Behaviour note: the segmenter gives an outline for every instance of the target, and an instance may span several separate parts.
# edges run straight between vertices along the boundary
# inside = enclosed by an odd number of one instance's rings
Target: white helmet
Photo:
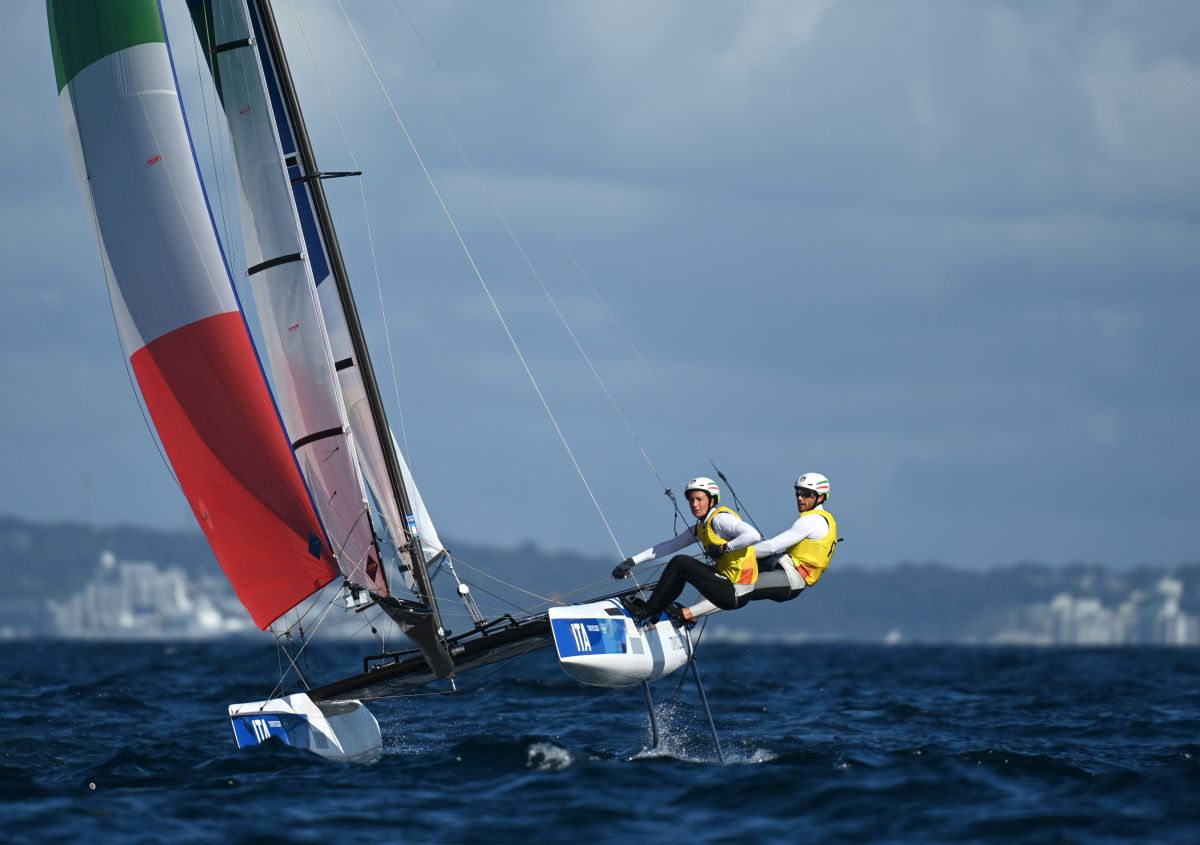
[[[802,488],[815,491],[828,497],[830,490],[830,484],[828,479],[823,475],[813,472],[809,472],[801,475],[797,480],[794,486],[798,489]]]
[[[685,497],[688,492],[695,490],[703,491],[708,493],[714,503],[718,502],[720,495],[720,487],[716,482],[707,477],[698,477],[689,481],[685,488]]]

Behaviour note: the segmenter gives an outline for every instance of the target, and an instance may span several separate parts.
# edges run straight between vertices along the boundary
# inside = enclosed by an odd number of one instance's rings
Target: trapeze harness
[[[721,506],[712,509],[703,521],[698,521],[695,530],[696,539],[704,547],[705,551],[713,560],[717,571],[735,585],[753,585],[758,577],[757,556],[752,546],[718,555],[717,550],[728,542],[716,533],[712,526],[713,518],[720,513],[729,513],[740,521],[742,517],[730,508]]]

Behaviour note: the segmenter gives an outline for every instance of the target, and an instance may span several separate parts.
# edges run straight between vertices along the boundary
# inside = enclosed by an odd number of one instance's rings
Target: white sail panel
[[[290,87],[284,56],[268,48],[276,33],[269,5],[255,4],[249,9],[259,50],[260,66],[270,95],[278,136],[289,170],[306,253],[314,277],[350,425],[368,485],[379,506],[385,528],[401,558],[401,569],[411,590],[435,607],[434,618],[436,625],[436,601],[420,558],[434,555],[441,547],[423,504],[406,511],[401,502],[420,500],[388,429],[371,371],[371,365],[357,322],[353,301],[342,269],[336,236],[324,205],[319,172],[304,139],[303,119]],[[423,555],[414,554],[414,547],[409,542],[409,511],[423,539]],[[211,0],[189,0],[198,6]]]
[[[377,418],[368,398],[362,366],[356,353],[341,295],[332,273],[329,251],[317,222],[312,188],[306,182],[297,182],[293,191],[309,264],[314,276],[326,331],[335,361],[339,362],[338,378],[353,437],[368,485],[380,510],[385,530],[396,548],[401,549],[407,545],[411,531],[408,517],[412,516],[427,561],[442,550],[441,542],[418,489],[385,422]],[[289,161],[298,156],[296,132],[280,99],[273,99],[276,126],[285,156]],[[404,513],[390,479],[380,434],[384,430],[393,446],[411,513]],[[278,71],[268,61],[263,69],[270,89]],[[415,591],[411,570],[403,572],[407,585]],[[297,165],[289,169],[293,178],[303,175]]]
[[[214,73],[233,143],[246,254],[257,311],[279,408],[344,574],[355,583],[379,593],[387,593],[355,450],[309,262],[305,253],[299,221],[256,50],[250,40],[250,26],[243,0],[217,0],[206,4],[216,58]]]
[[[412,511],[413,521],[410,526],[415,525],[426,559],[431,560],[444,549],[433,522],[427,510],[412,473],[393,436],[395,452],[400,463],[406,489]]]
[[[157,338],[196,320],[238,310],[222,255],[214,242],[210,248],[203,236],[212,229],[186,133],[163,133],[160,127],[179,121],[180,108],[176,90],[162,84],[174,77],[165,43],[131,46],[81,70],[60,93],[60,104],[82,185],[90,189],[91,203],[100,228],[106,265],[110,252],[119,266],[119,274],[109,273],[122,344],[131,353]],[[158,202],[177,202],[181,208],[199,210],[199,214],[147,215],[145,193],[129,189],[131,185],[146,185]],[[164,275],[191,279],[195,282],[179,289],[161,283]],[[178,243],[196,241],[196,249],[179,250]],[[87,165],[79,142],[85,136]]]
[[[369,402],[360,367],[354,365],[340,368],[337,374],[342,396],[364,477],[379,510],[382,527],[395,548],[403,548],[414,531],[418,534],[427,561],[444,549],[408,466],[393,436],[391,438],[412,512],[404,514],[391,485],[386,462],[378,434],[379,426]],[[324,278],[318,280],[318,295],[335,361],[353,361],[355,356],[341,302],[332,279],[327,273]],[[324,248],[314,230],[313,238],[305,242],[311,255]],[[411,590],[414,586],[411,570],[404,569],[402,573],[407,587]],[[307,201],[307,193],[297,192],[300,203]]]
[[[412,513],[403,514],[391,487],[384,456],[376,432],[376,425],[358,368],[347,368],[338,373],[350,420],[359,448],[359,456],[366,479],[375,498],[387,532],[394,543],[399,546],[405,545],[410,534],[417,533],[427,561],[444,549],[410,470],[394,437],[392,441]],[[411,581],[411,575],[405,572],[406,580]]]

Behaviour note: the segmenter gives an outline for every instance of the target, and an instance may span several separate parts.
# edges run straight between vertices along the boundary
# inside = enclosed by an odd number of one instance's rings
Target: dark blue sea
[[[1200,843],[1200,650],[734,645],[701,640],[697,657],[726,759],[720,763],[691,677],[674,676],[653,685],[664,745],[648,751],[649,725],[641,691],[588,689],[567,678],[546,650],[479,677],[466,676],[459,694],[417,696],[372,704],[383,731],[385,754],[374,764],[338,764],[277,743],[238,752],[225,714],[228,703],[265,697],[278,676],[275,648],[268,642],[145,644],[4,643],[0,648],[2,841],[7,842],[245,842],[709,842]],[[304,670],[317,677],[353,673],[360,665],[356,648],[337,646],[313,653]]]

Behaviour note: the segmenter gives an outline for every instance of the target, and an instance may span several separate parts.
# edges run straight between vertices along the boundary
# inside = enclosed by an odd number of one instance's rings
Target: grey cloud
[[[1192,337],[1197,309],[1200,19],[1190,4],[1058,3],[1054,4],[630,3],[405,4],[473,111],[467,110],[391,3],[350,10],[624,545],[641,548],[670,530],[669,505],[478,192],[439,123],[444,115],[509,217],[666,480],[675,486],[716,458],[769,531],[790,519],[787,485],[805,468],[832,475],[849,559],[870,563],[932,558],[976,564],[1030,558],[1174,561],[1191,554],[1187,491],[1198,467],[1192,432],[1200,426]],[[544,545],[614,551],[340,17],[330,4],[299,3],[311,39],[337,56],[321,65],[363,169],[388,317],[414,463],[429,504],[449,535],[517,541],[524,524],[471,481],[484,471],[503,474]],[[5,142],[4,253],[10,308],[1,315],[5,389],[28,413],[5,420],[0,442],[29,445],[9,460],[28,483],[4,486],[0,508],[26,515],[92,512],[101,520],[180,520],[184,507],[148,443],[118,356],[93,237],[70,171],[39,8],[14,17],[19,38],[4,60],[39,71],[4,73],[0,96],[14,122]],[[370,331],[381,331],[357,185],[329,185]],[[311,66],[299,46],[294,58],[325,167],[351,164]],[[532,191],[650,363],[647,374],[577,275],[526,194]],[[1141,492],[1121,504],[1138,532],[1113,537],[1109,499],[1114,470]],[[1029,522],[1013,533],[1012,508],[1035,477]],[[99,445],[85,449],[77,435],[84,414]],[[95,478],[91,505],[80,487],[81,472]],[[123,496],[98,493],[118,479]]]

